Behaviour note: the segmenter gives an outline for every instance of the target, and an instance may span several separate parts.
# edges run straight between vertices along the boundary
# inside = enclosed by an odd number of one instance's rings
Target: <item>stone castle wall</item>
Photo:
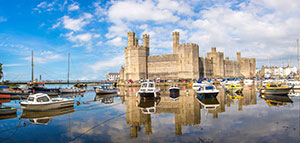
[[[149,47],[150,47],[148,34],[143,34],[143,45],[138,45],[138,40],[135,36],[135,32],[127,32],[128,40],[128,45],[125,49],[125,67],[120,69],[120,80],[127,80],[154,79],[158,78],[163,79],[187,79],[210,78],[217,78],[238,77],[242,76],[248,78],[255,76],[256,66],[256,62],[254,58],[242,58],[240,52],[237,52],[237,61],[233,61],[228,58],[224,59],[224,52],[216,52],[216,47],[212,47],[212,51],[207,53],[207,57],[199,57],[199,45],[192,43],[186,43],[180,44],[179,36],[179,32],[172,32],[173,40],[173,54],[165,55],[161,55],[149,56]]]

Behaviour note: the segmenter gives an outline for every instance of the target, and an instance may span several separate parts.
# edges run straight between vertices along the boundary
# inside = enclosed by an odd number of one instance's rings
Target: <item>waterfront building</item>
[[[170,79],[174,80],[183,79],[190,79],[188,80],[203,78],[218,78],[237,77],[241,77],[250,78],[255,77],[256,69],[256,62],[255,58],[242,58],[240,52],[237,52],[237,61],[230,60],[227,56],[224,60],[224,52],[217,52],[216,47],[212,47],[210,52],[208,52],[206,57],[199,57],[199,48],[198,44],[192,43],[185,43],[181,44],[180,41],[179,32],[172,32],[173,40],[173,54],[161,55],[154,55],[150,56],[149,51],[150,46],[149,41],[149,35],[144,33],[143,38],[143,45],[139,45],[139,40],[135,36],[135,32],[127,32],[128,40],[128,46],[124,48],[125,56],[125,67],[121,67],[120,74],[120,80],[126,80],[156,79]]]
[[[290,67],[289,65],[285,67],[269,66],[262,66],[261,71],[261,76],[266,77],[264,78],[268,78],[273,76],[280,77],[293,77],[297,75],[297,69],[294,65],[294,67]]]
[[[120,79],[120,74],[118,73],[110,73],[106,74],[106,80],[109,81],[116,81]]]

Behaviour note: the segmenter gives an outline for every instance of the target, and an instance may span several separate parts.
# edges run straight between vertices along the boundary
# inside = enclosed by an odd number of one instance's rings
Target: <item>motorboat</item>
[[[235,84],[240,84],[240,81],[238,80],[227,80],[222,83],[223,87],[228,88],[230,85]]]
[[[275,106],[277,107],[287,105],[289,103],[293,103],[293,101],[288,97],[290,96],[285,95],[281,96],[275,95],[260,95],[261,98],[265,100],[268,106]]]
[[[17,108],[11,107],[0,107],[0,116],[4,115],[15,114],[16,114],[17,110]]]
[[[287,84],[289,86],[293,86],[293,89],[296,90],[300,90],[300,81],[288,81]]]
[[[51,99],[47,94],[41,93],[36,93],[38,94],[33,94],[28,96],[27,101],[20,102],[21,106],[22,109],[25,110],[40,110],[38,111],[45,110],[55,109],[59,108],[72,107],[74,103],[74,99],[60,98],[53,98]]]
[[[197,98],[198,101],[203,108],[203,109],[208,110],[214,110],[220,106],[220,104],[216,97],[214,96],[206,96],[202,94],[197,94],[196,98]]]
[[[175,85],[171,85],[169,89],[170,92],[179,92],[180,89],[176,83]]]
[[[85,92],[85,90],[77,87],[67,87],[65,88],[61,88],[59,89],[60,93],[80,93]]]
[[[160,102],[160,98],[154,98],[156,99],[148,100],[141,100],[137,101],[136,105],[138,106],[143,114],[152,114],[156,113],[156,107],[159,103]]]
[[[105,84],[98,86],[94,87],[94,89],[96,93],[96,94],[100,95],[105,94],[114,94],[118,92],[118,89],[117,88],[113,88],[112,85],[113,84]]]
[[[202,82],[196,82],[192,84],[192,86],[193,90],[197,90],[202,86],[207,84],[207,83],[200,81]]]
[[[234,101],[239,100],[243,98],[244,98],[243,94],[239,94],[231,92],[229,93],[227,93],[227,95],[230,99]]]
[[[194,91],[198,94],[202,94],[216,96],[218,95],[219,91],[214,85],[210,84],[202,84],[199,88]]]
[[[264,91],[263,94],[278,95],[288,95],[290,91],[293,87],[285,85],[278,83],[269,83],[264,87]]]
[[[36,111],[24,110],[20,118],[23,119],[27,119],[32,123],[42,125],[46,125],[51,121],[53,117],[59,116],[72,113],[74,112],[74,107],[72,106],[70,107],[57,109],[53,109],[45,111]]]
[[[142,98],[154,97],[154,98],[158,97],[159,88],[158,90],[156,87],[156,86],[155,82],[148,80],[146,80],[146,81],[142,83],[140,88],[136,93],[136,97],[140,96]]]
[[[232,84],[227,88],[224,89],[228,92],[238,93],[242,93],[243,89],[243,87],[239,84]]]

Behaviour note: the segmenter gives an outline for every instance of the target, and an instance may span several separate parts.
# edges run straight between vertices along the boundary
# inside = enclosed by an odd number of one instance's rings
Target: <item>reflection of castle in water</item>
[[[163,94],[166,92],[162,92],[159,103],[156,106],[154,114],[163,114],[170,113],[175,115],[174,119],[175,121],[175,135],[182,135],[182,126],[190,126],[200,124],[200,106],[198,102],[197,102],[192,94],[187,94],[185,90],[181,90],[180,94],[180,98],[176,101],[171,100],[168,94]],[[125,89],[130,92],[124,92],[125,101],[127,109],[127,113],[126,118],[127,122],[130,126],[130,137],[136,138],[141,130],[141,126],[145,125],[145,134],[152,134],[151,118],[151,114],[144,114],[141,109],[144,107],[139,107],[137,103],[137,99],[134,92],[130,93],[131,89]],[[147,102],[155,102],[151,100]],[[193,91],[188,91],[191,93]],[[150,104],[152,103],[147,103]]]
[[[196,98],[192,89],[181,88],[180,93],[180,97],[175,101],[171,99],[167,90],[162,89],[161,95],[159,101],[152,100],[139,102],[138,98],[136,98],[135,92],[139,89],[135,88],[128,88],[120,87],[120,92],[121,98],[126,105],[126,112],[127,110],[126,118],[127,124],[131,125],[130,126],[130,138],[137,138],[138,134],[141,130],[142,126],[145,126],[145,134],[147,135],[152,134],[152,124],[151,117],[154,114],[174,114],[175,128],[175,135],[178,136],[182,135],[182,126],[188,126],[199,125],[201,120],[201,114],[200,110],[204,108],[201,106],[199,100]],[[217,108],[206,111],[210,114],[213,114],[213,118],[218,118],[219,113],[225,112],[225,104],[229,107],[233,102],[225,93],[224,89],[220,89],[220,93],[217,97],[217,102],[220,104]],[[248,106],[246,105],[256,104],[256,96],[254,88],[246,88],[244,91],[243,98],[238,101],[239,110],[242,110],[242,106]],[[154,108],[147,107],[153,105]]]

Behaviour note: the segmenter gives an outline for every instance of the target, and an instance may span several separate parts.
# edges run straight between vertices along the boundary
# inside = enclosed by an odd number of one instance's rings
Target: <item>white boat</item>
[[[85,92],[85,90],[77,87],[68,87],[64,88],[61,88],[59,89],[60,93],[78,93]]]
[[[94,87],[96,94],[100,95],[105,94],[114,94],[118,92],[118,89],[117,88],[113,88],[111,84],[105,84],[98,86]]]
[[[226,88],[227,88],[232,84],[240,84],[240,81],[236,80],[225,80],[227,81],[223,82],[223,86]]]
[[[74,103],[74,99],[58,98],[52,98],[52,99],[46,94],[42,93],[39,93],[35,94],[29,95],[29,98],[28,96],[27,101],[20,102],[21,106],[22,109],[25,110],[40,110],[38,111],[45,110],[55,109],[59,108],[72,107]]]
[[[208,84],[203,82],[200,83],[196,82],[197,83],[193,83],[192,86],[193,90],[197,90],[202,86]]]
[[[214,85],[210,84],[205,84],[201,85],[197,90],[194,91],[198,94],[203,94],[207,95],[216,96],[218,95],[219,91]]]
[[[136,96],[138,97],[139,96],[142,98],[153,97],[155,98],[159,96],[157,95],[159,91],[156,87],[156,86],[155,82],[148,80],[142,83],[140,88],[138,92],[137,90]]]
[[[300,81],[288,81],[287,83],[288,85],[293,87],[294,90],[300,90]]]

